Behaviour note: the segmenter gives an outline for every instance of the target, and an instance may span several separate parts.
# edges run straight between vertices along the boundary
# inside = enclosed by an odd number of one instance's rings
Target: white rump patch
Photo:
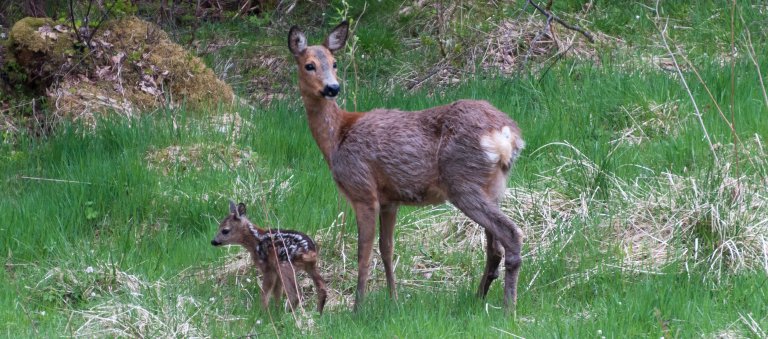
[[[495,163],[508,164],[517,157],[524,146],[524,142],[517,134],[512,132],[509,126],[504,126],[501,130],[493,131],[489,134],[483,136],[480,141],[482,148],[490,162]]]

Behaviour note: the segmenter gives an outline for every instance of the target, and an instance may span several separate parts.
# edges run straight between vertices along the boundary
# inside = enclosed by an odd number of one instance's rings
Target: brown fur
[[[377,109],[364,114],[352,113],[341,110],[328,90],[329,86],[338,86],[333,52],[343,47],[348,28],[345,21],[333,30],[322,46],[307,46],[305,36],[294,26],[289,33],[289,48],[295,57],[299,72],[299,87],[305,106],[310,128],[340,190],[352,204],[358,221],[358,277],[355,308],[359,306],[365,294],[377,216],[380,224],[380,245],[390,296],[397,298],[392,261],[394,240],[393,235],[399,205],[414,205],[435,204],[449,201],[485,229],[488,243],[486,267],[477,293],[484,298],[491,283],[497,276],[503,247],[506,271],[504,291],[506,305],[514,305],[521,258],[522,232],[497,206],[505,188],[507,175],[512,163],[523,147],[520,128],[508,116],[485,101],[464,100],[415,112],[407,112],[391,109]]]
[[[264,234],[278,230],[267,230],[259,228],[250,222],[245,215],[245,205],[241,203],[236,207],[233,202],[230,202],[230,214],[221,222],[216,236],[211,242],[213,246],[230,245],[240,245],[248,250],[256,267],[262,272],[263,278],[261,296],[261,304],[266,310],[272,295],[279,302],[284,290],[288,296],[292,311],[300,304],[300,294],[295,280],[297,270],[302,270],[308,273],[313,281],[318,295],[317,311],[322,314],[327,297],[327,292],[324,280],[317,269],[318,251],[313,242],[309,237],[299,232],[284,230],[279,231],[295,233],[307,238],[312,243],[307,250],[301,250],[289,261],[280,261],[278,257],[278,244],[273,243],[265,249],[267,254],[266,260],[262,259],[256,249],[260,245],[264,246],[253,233]]]

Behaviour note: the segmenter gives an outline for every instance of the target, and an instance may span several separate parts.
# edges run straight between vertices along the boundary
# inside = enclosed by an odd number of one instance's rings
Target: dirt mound
[[[158,26],[133,16],[105,22],[95,31],[79,28],[78,35],[69,25],[42,18],[25,18],[14,24],[10,34],[10,55],[4,67],[6,72],[18,75],[14,78],[37,94],[46,94],[55,113],[59,115],[87,118],[92,117],[94,113],[113,111],[128,115],[161,107],[184,105],[192,109],[199,109],[222,103],[232,103],[234,96],[231,87],[217,78],[215,74],[199,59],[171,40]],[[90,43],[84,42],[83,36],[91,36]]]

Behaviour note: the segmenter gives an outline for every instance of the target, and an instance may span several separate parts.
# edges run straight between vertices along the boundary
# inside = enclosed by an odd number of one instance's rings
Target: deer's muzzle
[[[337,96],[340,90],[340,85],[338,84],[333,84],[329,85],[326,85],[321,93],[324,96],[328,98],[333,98]]]

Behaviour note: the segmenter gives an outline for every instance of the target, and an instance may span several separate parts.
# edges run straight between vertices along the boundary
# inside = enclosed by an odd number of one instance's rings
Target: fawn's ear
[[[245,216],[246,214],[246,205],[242,202],[237,205],[237,212],[238,216]]]
[[[289,32],[288,43],[289,49],[294,56],[297,57],[306,50],[307,46],[307,39],[304,33],[296,26],[292,26]]]
[[[347,21],[345,20],[334,28],[324,42],[323,45],[327,48],[333,53],[343,48],[347,40],[348,36],[348,30],[349,26]]]
[[[229,199],[229,204],[230,214],[234,214],[237,218],[238,216],[239,218],[238,209],[234,201],[230,200]]]

